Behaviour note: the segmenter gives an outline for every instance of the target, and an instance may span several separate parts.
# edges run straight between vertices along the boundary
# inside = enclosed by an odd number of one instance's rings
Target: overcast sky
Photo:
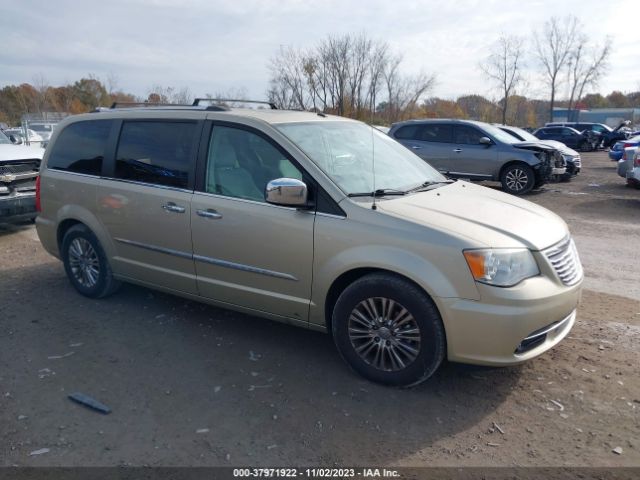
[[[252,98],[264,98],[268,83],[267,61],[282,46],[307,49],[329,35],[364,33],[371,38],[388,42],[394,50],[403,54],[402,71],[409,74],[421,71],[437,74],[437,85],[430,94],[452,99],[462,94],[475,93],[494,97],[490,83],[480,75],[477,65],[501,33],[527,36],[527,50],[532,51],[531,32],[551,16],[577,15],[584,24],[584,30],[593,41],[602,43],[606,35],[612,36],[614,46],[609,69],[599,88],[602,93],[640,90],[639,19],[636,0],[536,0],[527,2],[499,0],[412,1],[374,0],[189,0],[83,0],[0,0],[0,87],[10,84],[31,83],[41,74],[54,87],[74,81],[90,73],[106,81],[108,76],[117,79],[118,89],[146,97],[153,85],[187,87],[197,96],[244,87]],[[528,69],[530,87],[523,94],[541,97],[546,95],[531,59]]]

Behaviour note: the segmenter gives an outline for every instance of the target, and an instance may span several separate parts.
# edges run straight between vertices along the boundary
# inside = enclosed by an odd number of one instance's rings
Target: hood
[[[568,235],[568,227],[562,219],[552,212],[529,201],[489,188],[462,181],[457,182],[427,191],[379,202],[378,207],[379,211],[432,228],[444,230],[472,240],[474,245],[498,248],[515,248],[524,246],[533,250],[542,250],[560,241]]]
[[[19,145],[7,144],[0,144],[0,162],[6,161],[25,160],[37,159],[42,160],[45,150],[40,147]]]
[[[518,142],[511,145],[517,148],[536,151],[552,151],[556,150],[555,148],[550,146],[543,143],[535,142]]]
[[[559,141],[553,140],[542,140],[540,142],[555,148],[565,155],[569,155],[575,157],[580,155],[578,152],[568,147],[563,143]]]

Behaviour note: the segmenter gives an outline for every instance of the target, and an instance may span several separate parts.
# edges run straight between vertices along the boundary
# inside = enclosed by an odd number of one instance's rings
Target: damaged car
[[[534,188],[538,188],[557,175],[564,175],[566,171],[566,160],[556,148],[537,142],[524,142],[492,125],[482,122],[467,120],[443,119],[427,119],[401,122],[392,125],[389,135],[408,148],[446,176],[453,178],[462,178],[474,181],[500,181],[505,192],[517,195],[526,194]]]
[[[0,132],[0,223],[16,222],[32,220],[36,217],[36,183],[42,158],[45,150],[41,147],[18,145],[14,145],[4,133]]]

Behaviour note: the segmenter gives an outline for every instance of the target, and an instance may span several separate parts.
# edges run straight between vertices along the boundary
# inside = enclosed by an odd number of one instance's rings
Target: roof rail
[[[216,98],[196,98],[192,105],[195,106],[200,106],[201,102],[216,103],[251,103],[268,105],[272,110],[277,110],[278,108],[275,103],[267,101],[251,100],[236,99]],[[212,107],[216,105],[209,105]]]
[[[142,102],[113,102],[109,109],[125,108],[140,107],[184,107],[191,106],[193,105],[183,104],[160,103]]]

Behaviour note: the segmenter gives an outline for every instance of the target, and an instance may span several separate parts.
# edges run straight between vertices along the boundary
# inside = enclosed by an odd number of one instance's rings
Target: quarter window
[[[265,187],[269,181],[279,178],[293,178],[302,180],[302,172],[277,148],[270,142],[258,134],[242,129],[223,126],[214,126],[209,146],[205,186],[205,192],[264,202]]]
[[[196,122],[171,122],[133,121],[123,123],[116,157],[115,174],[116,178],[187,189],[189,173],[192,167],[192,153],[196,131]]]
[[[100,175],[106,147],[112,123],[110,119],[78,122],[70,124],[61,132],[54,145],[48,160],[48,168],[85,174]]]

